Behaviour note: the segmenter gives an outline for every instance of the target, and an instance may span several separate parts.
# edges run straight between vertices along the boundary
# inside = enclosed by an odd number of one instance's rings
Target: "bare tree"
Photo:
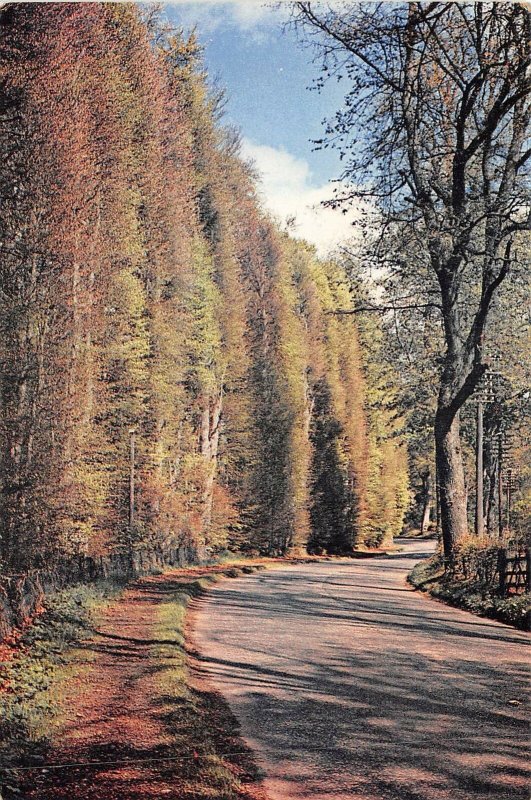
[[[346,163],[341,185],[348,181],[348,188],[338,190],[331,204],[341,206],[367,197],[380,209],[381,245],[401,239],[410,256],[398,258],[396,251],[385,251],[394,286],[417,286],[419,306],[428,302],[439,307],[444,345],[441,357],[438,401],[434,428],[445,556],[451,556],[460,538],[467,532],[466,497],[460,442],[459,411],[480,382],[484,372],[483,337],[495,293],[516,265],[515,237],[530,226],[528,186],[525,179],[529,154],[529,13],[523,5],[507,3],[370,3],[348,4],[339,10],[309,2],[294,2],[293,19],[305,42],[317,47],[322,65],[318,86],[329,76],[348,79],[348,90],[344,106],[328,124],[321,146],[338,146]]]

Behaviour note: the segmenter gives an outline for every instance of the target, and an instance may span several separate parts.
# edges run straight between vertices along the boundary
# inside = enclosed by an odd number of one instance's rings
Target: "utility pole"
[[[499,373],[488,369],[475,394],[475,400],[477,405],[476,424],[476,497],[475,520],[475,533],[477,537],[482,537],[485,532],[484,485],[484,405],[492,404],[496,399]]]
[[[135,429],[129,429],[130,437],[130,471],[129,494],[129,525],[130,531],[132,531],[135,517]]]
[[[517,468],[514,462],[513,453],[513,434],[506,430],[504,434],[502,445],[502,451],[504,471],[504,478],[502,488],[506,490],[505,504],[505,521],[507,530],[510,531],[511,523],[513,491],[517,489],[518,485],[517,478]]]
[[[436,459],[435,462],[435,472],[436,508],[436,531],[438,536],[442,535],[441,534],[441,530],[440,507],[440,495],[439,478]]]
[[[511,506],[512,480],[512,470],[508,468],[507,473],[507,489],[506,487],[507,495],[507,528],[510,533],[511,526]]]
[[[481,396],[477,403],[477,420],[476,443],[476,505],[475,528],[476,536],[481,537],[484,531],[483,489],[483,404]]]

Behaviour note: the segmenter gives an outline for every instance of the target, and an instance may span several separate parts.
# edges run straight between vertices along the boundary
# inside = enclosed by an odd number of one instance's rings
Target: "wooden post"
[[[130,531],[132,531],[135,517],[135,433],[134,429],[129,430],[130,436],[130,475],[129,498],[129,525]]]
[[[531,548],[527,547],[525,553],[526,575],[526,592],[531,592]]]
[[[475,527],[475,532],[478,537],[482,536],[484,531],[483,486],[483,404],[481,400],[478,400],[477,407],[476,453],[476,504]]]

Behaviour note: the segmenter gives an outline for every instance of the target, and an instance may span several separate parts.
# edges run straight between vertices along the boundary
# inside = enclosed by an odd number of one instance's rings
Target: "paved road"
[[[527,797],[530,778],[526,769],[524,693],[529,654],[526,633],[450,608],[422,596],[406,587],[405,576],[415,562],[427,555],[433,543],[409,541],[403,553],[371,560],[347,560],[289,567],[220,584],[201,605],[194,636],[208,677],[228,700],[267,777],[265,787],[272,800],[514,800]]]

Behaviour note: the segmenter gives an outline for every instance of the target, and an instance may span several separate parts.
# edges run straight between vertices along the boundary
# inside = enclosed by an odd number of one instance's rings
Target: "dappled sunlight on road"
[[[524,707],[509,702],[524,699],[527,664],[524,633],[430,600],[409,589],[404,581],[415,560],[426,555],[433,543],[409,542],[404,553],[367,561],[341,561],[290,567],[216,587],[207,600],[200,601],[195,640],[202,655],[199,667],[227,697],[268,776],[266,786],[272,800],[308,798],[379,800],[513,800],[526,798],[529,781],[524,744],[527,730]]]

